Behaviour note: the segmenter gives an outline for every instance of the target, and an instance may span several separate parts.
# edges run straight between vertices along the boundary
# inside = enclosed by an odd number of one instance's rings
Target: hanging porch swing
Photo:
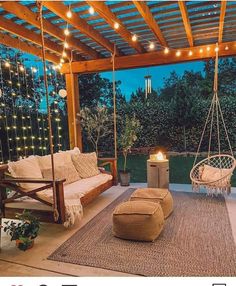
[[[231,177],[235,168],[236,163],[224,119],[219,100],[218,93],[218,45],[216,45],[215,73],[214,76],[214,92],[213,96],[204,127],[198,147],[194,162],[193,167],[190,173],[190,178],[192,183],[193,191],[200,191],[201,188],[205,188],[208,194],[212,195],[225,194],[229,194],[231,190]],[[197,161],[202,143],[208,124],[210,124],[210,131],[208,147],[208,156],[203,160],[197,163]],[[212,137],[214,122],[214,118],[216,118],[216,127],[218,150],[218,155],[211,155],[211,149]],[[221,153],[220,128],[220,123],[222,124],[227,142],[229,147],[229,154]]]

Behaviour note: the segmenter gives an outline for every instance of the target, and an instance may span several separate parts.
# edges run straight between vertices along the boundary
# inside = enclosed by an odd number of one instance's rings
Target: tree
[[[112,120],[111,116],[108,112],[107,108],[103,106],[98,106],[94,108],[89,108],[85,107],[81,110],[80,114],[81,120],[81,124],[86,134],[88,139],[92,144],[98,156],[98,146],[100,139],[107,137],[111,132]]]

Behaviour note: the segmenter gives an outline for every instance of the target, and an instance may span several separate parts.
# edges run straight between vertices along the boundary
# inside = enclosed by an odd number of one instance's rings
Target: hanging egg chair
[[[193,191],[199,192],[201,188],[205,188],[208,194],[212,195],[225,194],[229,194],[231,190],[231,177],[236,166],[236,162],[230,142],[226,126],[224,120],[218,96],[218,44],[216,47],[215,73],[214,78],[214,93],[213,97],[207,117],[200,141],[194,162],[193,167],[190,173],[190,178],[192,183]],[[210,133],[208,147],[208,156],[204,159],[197,163],[198,158],[200,149],[206,130],[208,124],[210,124]],[[218,155],[211,155],[211,147],[212,137],[214,122],[214,118],[216,118],[217,144],[218,142]],[[225,153],[221,153],[220,128],[220,124],[223,126],[225,137],[228,143],[230,154]]]

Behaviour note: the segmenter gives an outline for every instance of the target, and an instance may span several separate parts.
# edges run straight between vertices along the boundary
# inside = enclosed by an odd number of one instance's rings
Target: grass
[[[189,175],[193,165],[194,157],[172,156],[169,158],[170,169],[169,167],[170,173],[170,183],[174,183],[191,184],[190,180]],[[127,168],[131,170],[131,182],[147,182],[147,164],[146,162],[149,156],[147,155],[129,155],[127,161]],[[121,155],[118,159],[118,170],[123,169],[123,158]],[[234,174],[232,178],[232,186],[236,186],[236,175]]]

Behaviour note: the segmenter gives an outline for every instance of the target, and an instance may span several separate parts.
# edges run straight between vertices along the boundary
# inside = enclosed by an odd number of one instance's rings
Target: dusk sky
[[[154,89],[162,87],[164,82],[165,78],[168,78],[171,72],[174,71],[179,75],[183,74],[185,70],[191,71],[203,71],[204,62],[200,61],[188,62],[178,64],[158,66],[157,67],[143,68],[126,70],[120,71],[116,71],[116,80],[121,80],[121,89],[123,94],[129,99],[131,93],[139,88],[139,87],[144,88],[144,76],[148,74],[152,75],[152,86]],[[101,74],[102,76],[112,80],[112,72],[105,72]]]

